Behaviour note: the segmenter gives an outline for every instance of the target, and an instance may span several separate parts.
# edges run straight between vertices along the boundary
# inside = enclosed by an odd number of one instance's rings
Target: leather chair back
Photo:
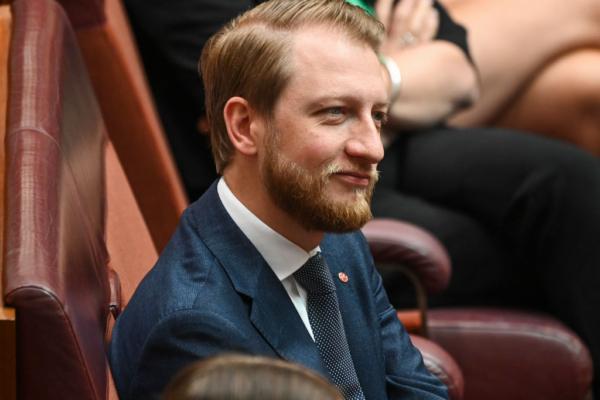
[[[105,350],[112,323],[111,310],[115,316],[130,296],[139,281],[157,258],[155,247],[116,153],[106,135],[106,128],[74,33],[62,7],[52,0],[16,0],[12,6],[12,35],[10,49],[10,85],[6,149],[5,217],[2,291],[4,303],[16,310],[16,355],[17,395],[19,399],[96,399],[117,398],[111,383]]]
[[[110,294],[107,266],[108,255],[104,240],[105,219],[104,162],[105,131],[92,89],[87,81],[76,42],[62,9],[54,1],[20,0],[12,4],[13,26],[10,54],[10,85],[6,153],[6,213],[3,293],[6,303],[17,309],[17,353],[18,397],[25,399],[55,398],[105,399],[107,387],[107,373],[104,349]]]
[[[8,86],[7,82],[8,70],[8,53],[10,38],[10,28],[11,22],[10,7],[6,5],[0,5],[0,145],[0,180],[0,243],[4,243],[3,235],[4,231],[4,193],[5,181],[4,177],[5,155],[4,143],[6,130],[6,115]],[[16,396],[16,335],[15,310],[4,306],[3,296],[0,297],[0,399],[13,400]],[[0,294],[1,288],[3,265],[3,260],[0,256]],[[0,246],[0,254],[2,254],[2,246]]]

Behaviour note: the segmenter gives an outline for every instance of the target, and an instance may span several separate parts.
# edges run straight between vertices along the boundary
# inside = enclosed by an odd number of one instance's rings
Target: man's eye
[[[345,121],[347,114],[347,110],[343,107],[329,107],[322,110],[321,112],[323,116],[324,123],[329,124],[336,125],[341,123]]]
[[[387,122],[388,116],[386,112],[382,111],[376,111],[371,115],[373,115],[373,119],[377,125],[377,126],[381,127],[382,126]]]
[[[340,116],[344,115],[344,111],[342,107],[331,107],[327,109],[326,110],[327,114],[331,115],[332,116]]]

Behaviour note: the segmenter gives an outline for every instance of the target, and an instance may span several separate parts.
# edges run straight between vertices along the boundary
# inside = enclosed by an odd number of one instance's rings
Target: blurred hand
[[[431,41],[436,35],[439,25],[439,16],[437,11],[433,6],[432,0],[401,0],[394,6],[394,0],[378,0],[375,5],[375,10],[379,19],[384,25],[386,29],[386,35],[381,49],[384,54],[392,54],[405,47],[427,42]]]

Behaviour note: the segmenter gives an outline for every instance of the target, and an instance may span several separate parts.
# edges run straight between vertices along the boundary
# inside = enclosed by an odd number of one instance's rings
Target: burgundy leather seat
[[[85,79],[75,78],[86,74],[79,61],[79,53],[68,24],[64,24],[62,12],[54,2],[15,1],[12,6],[13,26],[10,55],[10,82],[8,124],[6,143],[6,213],[3,293],[6,305],[17,308],[17,396],[24,399],[62,398],[101,399],[106,397],[107,373],[104,347],[109,311],[110,288],[107,269],[108,255],[104,241],[105,205],[103,158],[105,141],[104,126],[92,92]]]
[[[423,323],[426,336],[448,351],[458,364],[464,376],[465,386],[464,398],[468,400],[524,399],[531,400],[579,400],[589,398],[592,378],[592,363],[588,349],[572,331],[554,318],[530,312],[503,309],[470,308],[454,309],[439,309],[423,310]],[[401,255],[412,264],[410,272],[419,276],[423,292],[434,293],[445,289],[450,277],[450,260],[442,245],[433,237],[418,227],[390,220],[373,220],[363,229],[377,264],[389,264],[394,262],[393,258]]]
[[[110,311],[116,314],[147,270],[156,260],[156,250],[123,170],[107,136],[101,113],[74,35],[62,8],[52,0],[19,0],[12,4],[12,37],[10,49],[10,83],[6,154],[6,214],[2,288],[3,304],[16,309],[16,357],[17,399],[97,399],[116,398],[111,382],[105,352],[112,321]]]
[[[434,309],[429,311],[429,338],[439,344],[453,356],[463,371],[466,378],[466,399],[542,399],[546,400],[559,399],[589,399],[592,376],[592,363],[588,350],[577,336],[564,325],[555,319],[546,315],[516,310],[490,309]]]

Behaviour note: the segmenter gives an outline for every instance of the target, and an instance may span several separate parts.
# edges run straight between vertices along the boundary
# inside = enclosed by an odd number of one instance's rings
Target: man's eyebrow
[[[333,101],[339,101],[355,103],[360,103],[364,101],[364,97],[355,95],[335,95],[327,94],[311,100],[310,103],[310,107],[321,106],[326,106],[327,103]],[[377,102],[373,104],[373,108],[388,108],[390,104],[387,100],[382,102]]]
[[[388,101],[384,102],[376,103],[374,105],[374,108],[377,108],[388,109],[390,105],[390,102],[386,102]]]

